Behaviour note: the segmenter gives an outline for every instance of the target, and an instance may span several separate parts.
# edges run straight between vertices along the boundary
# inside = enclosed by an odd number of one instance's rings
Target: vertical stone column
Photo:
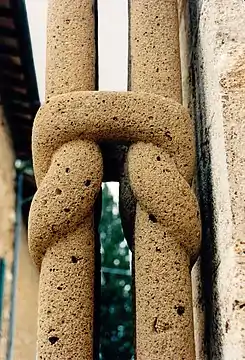
[[[195,360],[193,325],[191,280],[190,273],[191,268],[198,252],[200,236],[200,229],[199,212],[195,197],[190,188],[194,169],[194,151],[190,162],[182,158],[183,170],[174,163],[173,156],[169,155],[150,144],[138,143],[131,146],[128,157],[129,177],[133,191],[138,202],[136,212],[134,256],[135,260],[136,334],[136,349],[137,359],[141,360],[178,359]],[[154,93],[171,98],[177,102],[181,102],[181,85],[178,28],[178,18],[176,0],[161,1],[135,0],[130,2],[130,40],[131,56],[130,82],[132,91]],[[163,122],[162,127],[166,137],[166,142],[171,143],[173,139],[171,133],[166,129]],[[183,120],[177,117],[179,123],[174,124],[177,130]]]
[[[68,93],[72,91],[90,91],[95,89],[95,64],[96,60],[95,47],[95,21],[93,0],[73,0],[72,2],[68,0],[49,0],[48,20],[47,47],[46,93],[46,98],[60,94]]]
[[[35,120],[33,136],[33,153],[34,167],[38,190],[32,203],[29,224],[29,244],[30,252],[35,262],[40,269],[39,314],[38,341],[38,359],[60,360],[77,359],[91,360],[93,356],[94,274],[94,244],[93,211],[94,203],[99,192],[102,179],[102,158],[98,147],[94,142],[83,140],[74,135],[74,139],[64,143],[61,147],[56,148],[55,143],[65,137],[69,127],[75,128],[76,124],[73,114],[69,113],[68,125],[61,134],[59,138],[54,137],[47,153],[40,156],[39,148],[42,144],[40,137],[50,138],[54,134],[49,132],[49,128],[53,123],[56,131],[62,125],[57,118],[62,110],[59,105],[54,111],[54,121],[50,115],[46,121],[46,128],[42,117]],[[48,30],[46,99],[47,103],[59,95],[64,95],[66,107],[71,104],[76,91],[95,90],[95,44],[93,4],[92,0],[49,0]],[[35,128],[40,124],[39,130],[35,132]]]
[[[176,0],[158,1],[150,0],[148,1],[130,0],[130,59],[131,57],[130,75],[131,91],[148,92],[168,97],[181,103],[181,76],[179,46],[178,15],[177,11]]]

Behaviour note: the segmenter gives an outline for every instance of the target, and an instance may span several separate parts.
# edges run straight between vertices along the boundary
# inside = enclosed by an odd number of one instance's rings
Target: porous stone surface
[[[33,126],[33,158],[37,183],[39,185],[51,164],[52,154],[67,142],[85,137],[87,141],[99,142],[103,140],[135,141],[151,142],[169,152],[174,159],[182,175],[190,182],[195,161],[192,123],[188,113],[182,106],[171,99],[152,94],[129,92],[72,92],[74,93],[56,96],[43,105],[38,112]]]
[[[193,111],[193,103],[192,98],[200,86],[193,86],[191,79],[191,64],[196,36],[198,31],[197,22],[200,14],[201,2],[193,0],[178,0],[179,29],[180,45],[181,70],[182,84],[182,99],[183,105],[193,114],[194,128],[197,124],[198,118]],[[205,270],[203,272],[203,263],[206,262],[203,258],[203,249],[201,248],[199,257],[192,269],[191,275],[192,279],[193,313],[195,346],[197,360],[203,360],[207,358],[207,354],[205,350],[206,346],[205,323],[205,303],[203,295],[202,274]],[[198,194],[197,187],[197,171],[195,171],[193,182],[193,188],[196,194]],[[206,243],[204,237],[202,244]],[[190,22],[192,25],[192,31],[190,28]],[[195,66],[195,61],[193,61],[193,65]]]
[[[66,119],[70,124],[63,125],[58,115],[64,112],[58,105],[54,111],[47,119],[41,116],[37,117],[36,121],[39,125],[40,134],[34,130],[33,141],[34,170],[38,188],[32,203],[29,220],[29,247],[31,255],[40,271],[38,343],[38,359],[45,360],[93,359],[94,337],[94,282],[95,268],[94,216],[93,212],[96,199],[101,187],[103,162],[99,147],[93,140],[87,141],[86,132],[79,137],[75,137],[71,130],[69,140],[60,142],[55,130],[62,130],[62,140],[72,127],[73,119],[72,115]],[[73,102],[73,92],[94,90],[96,86],[95,53],[95,20],[93,2],[89,0],[62,1],[54,0],[49,2],[47,58],[46,104],[53,101],[59,94],[65,94],[66,103]],[[53,123],[55,132],[50,132]],[[51,136],[52,142],[48,142]]]
[[[89,9],[90,1],[50,2],[48,56],[47,100],[36,116],[33,131],[33,161],[38,190],[32,203],[29,227],[29,246],[32,257],[41,271],[40,282],[38,348],[39,359],[93,359],[94,252],[93,219],[94,205],[101,186],[103,162],[99,146],[103,142],[133,143],[128,155],[129,178],[138,206],[136,217],[135,275],[136,291],[136,351],[138,359],[194,359],[190,269],[197,257],[200,237],[200,223],[198,205],[190,187],[192,181],[195,158],[192,123],[188,114],[181,104],[180,70],[177,25],[178,27],[176,1],[168,1],[165,7],[160,1],[156,3],[161,21],[153,23],[153,17],[158,18],[152,2],[132,2],[131,7],[131,34],[139,28],[143,30],[143,20],[158,39],[147,48],[149,38],[139,30],[139,46],[131,50],[131,73],[132,87],[137,91],[128,93],[106,92],[93,92],[93,74],[90,61],[86,62],[83,54],[77,53],[84,38],[87,42],[87,56],[93,62],[90,52],[94,45],[90,35],[93,21],[86,21],[86,28],[81,20],[73,29],[72,21],[66,21],[67,14],[72,14],[76,20],[76,11],[80,14]],[[138,64],[144,56],[146,60],[146,72]],[[165,62],[161,61],[163,43],[165,51]],[[71,31],[63,23],[71,24]],[[77,62],[81,54],[83,63]],[[161,25],[165,18],[166,26]],[[154,72],[158,74],[155,82]],[[86,16],[93,16],[87,11]]]
[[[140,92],[143,91],[157,94],[171,98],[177,101],[181,101],[181,73],[179,57],[179,46],[178,17],[176,0],[161,1],[147,0],[131,0],[130,3],[130,63],[130,78],[131,90]]]
[[[93,90],[95,86],[95,42],[94,9],[93,1],[89,0],[49,0],[48,21],[47,44],[47,60],[46,83],[46,98],[67,92],[83,90]]]
[[[198,205],[190,187],[194,171],[194,162],[184,165],[189,169],[190,177],[186,178],[180,171],[177,163],[164,151],[159,154],[153,145],[139,143],[131,146],[128,155],[128,174],[131,186],[137,201],[134,247],[135,290],[136,312],[136,349],[137,359],[195,359],[195,352],[192,307],[192,295],[190,271],[196,259],[200,243],[200,223]],[[163,95],[173,99],[176,104],[181,101],[181,89],[178,16],[176,0],[164,1],[130,1],[130,83],[132,91],[144,91]],[[182,117],[175,118],[175,128],[182,126]],[[191,121],[188,129],[193,129]]]
[[[65,144],[54,153],[51,164],[46,175],[42,181],[37,177],[39,187],[31,206],[31,212],[29,226],[29,246],[32,257],[38,266],[41,267],[39,305],[38,356],[42,359],[79,359],[83,353],[84,358],[91,359],[93,355],[93,319],[94,297],[94,248],[93,223],[93,208],[96,197],[99,192],[102,179],[102,158],[98,146],[92,143],[80,140],[74,140]],[[40,164],[34,164],[40,168]]]
[[[245,69],[244,65],[245,43],[245,38],[243,30],[245,21],[245,3],[238,0],[200,0],[188,2],[187,15],[187,27],[189,38],[189,55],[186,62],[189,66],[187,75],[191,84],[188,101],[196,119],[196,128],[198,169],[197,188],[201,206],[203,222],[203,242],[200,262],[201,272],[197,295],[203,302],[205,311],[204,356],[209,359],[238,360],[245,358],[245,323],[244,250],[244,200],[245,196],[244,159],[244,123]],[[203,359],[201,350],[198,354],[198,358]]]
[[[65,248],[68,252],[68,244],[73,241],[69,237],[77,227],[80,219],[89,219],[93,209],[93,201],[98,193],[102,174],[102,160],[98,149],[92,141],[111,140],[153,143],[147,150],[151,157],[145,157],[145,161],[151,163],[154,158],[160,172],[164,170],[165,157],[172,171],[166,170],[165,181],[170,181],[171,175],[176,177],[175,185],[183,194],[176,206],[172,209],[175,213],[178,223],[170,215],[161,216],[161,208],[162,197],[158,199],[158,192],[153,202],[145,192],[142,196],[143,207],[149,206],[149,212],[161,222],[168,221],[173,233],[178,233],[179,245],[188,259],[194,261],[198,249],[199,225],[197,205],[187,183],[191,181],[194,162],[194,147],[191,121],[183,106],[169,99],[156,95],[140,93],[74,92],[70,94],[59,95],[53,98],[40,109],[35,120],[33,131],[33,148],[35,173],[38,186],[38,191],[32,203],[30,225],[30,251],[38,266],[42,263],[40,294],[42,300],[40,304],[40,328],[39,339],[44,339],[42,345],[46,355],[53,356],[58,353],[63,359],[66,349],[74,355],[82,352],[82,340],[77,344],[74,340],[69,342],[69,347],[65,340],[68,335],[62,328],[69,329],[64,317],[66,313],[64,304],[71,289],[66,293],[63,287],[69,289],[71,270],[69,270],[70,260],[58,247]],[[78,299],[85,297],[83,304],[91,304],[92,288],[84,294],[79,288],[77,296],[75,291],[69,302],[69,307],[78,303]],[[79,239],[79,247],[74,248],[76,252],[86,243],[81,252],[81,271],[85,271],[83,265],[85,249],[89,249],[89,244]],[[52,322],[56,335],[54,344],[48,343],[48,333]],[[56,312],[49,313],[51,320],[47,320],[47,307],[57,299]],[[141,197],[142,186],[132,181],[134,191],[137,199]],[[140,180],[145,181],[140,172],[143,164],[139,163],[136,173]],[[56,279],[64,279],[62,289],[58,292]],[[56,266],[52,268],[45,263],[49,255]],[[69,275],[59,277],[59,268],[63,262],[62,272],[68,271]],[[187,317],[191,323],[192,316],[188,316],[188,305],[184,300],[186,314],[183,318]],[[93,261],[88,269],[90,276],[82,276],[91,280]],[[78,330],[73,324],[72,340]],[[176,192],[171,192],[168,198],[168,203]],[[64,324],[56,321],[63,315]],[[186,218],[178,213],[182,210],[186,213]],[[181,122],[176,127],[177,119],[181,118]],[[55,259],[60,250],[59,261]],[[135,154],[141,158],[138,149]],[[85,330],[80,332],[86,335],[87,328]],[[192,209],[187,212],[186,205]],[[93,255],[91,247],[90,254],[92,259]],[[47,249],[52,249],[50,256]],[[59,294],[54,296],[54,289]],[[146,191],[150,189],[146,183]],[[163,184],[160,189],[165,191]],[[86,312],[92,311],[91,306]],[[136,167],[137,162],[132,160]],[[87,351],[88,357],[92,354]],[[83,344],[83,349],[88,346]],[[86,141],[80,139],[86,137]]]

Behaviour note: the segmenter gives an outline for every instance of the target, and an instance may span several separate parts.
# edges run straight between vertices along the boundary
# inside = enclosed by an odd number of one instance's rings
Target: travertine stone
[[[66,353],[73,354],[73,358],[79,354],[86,354],[87,358],[91,358],[91,331],[92,306],[93,246],[91,237],[91,217],[94,201],[99,190],[102,176],[102,160],[98,149],[94,142],[116,139],[120,141],[129,141],[137,143],[135,161],[133,147],[130,155],[136,170],[137,179],[132,181],[136,197],[145,209],[160,221],[168,224],[170,237],[178,234],[181,257],[188,259],[188,263],[184,263],[185,269],[189,269],[190,258],[194,260],[197,252],[199,233],[199,223],[197,219],[197,205],[188,185],[191,180],[194,163],[194,147],[191,121],[186,111],[180,104],[160,96],[142,93],[74,92],[51,98],[39,111],[35,120],[33,132],[33,150],[37,184],[39,188],[32,204],[30,224],[30,251],[38,266],[42,264],[40,289],[39,340],[39,352],[51,359],[58,355],[59,359],[65,359]],[[152,156],[145,161],[151,163],[154,158],[161,174],[167,165],[171,170],[167,169],[156,197],[151,200],[150,186],[146,184],[141,198],[142,186],[137,183],[138,175],[142,181],[146,181],[142,175],[143,164],[137,160],[142,155],[137,147],[141,145]],[[175,212],[178,223],[170,215],[161,216],[163,196],[161,191],[165,191],[170,208],[166,208],[167,214],[170,210]],[[181,311],[178,306],[185,306],[183,318],[191,322],[187,301],[182,300],[181,305],[177,302],[175,313]],[[83,286],[74,286],[73,271],[75,266],[79,267],[76,274],[83,278]],[[165,181],[173,181],[173,191],[167,193],[164,188]],[[175,206],[171,205],[172,198],[179,190],[182,195]],[[82,306],[81,319],[74,310]],[[68,309],[72,309],[79,328]],[[72,259],[73,255],[76,260],[74,265]],[[152,174],[156,174],[154,165]],[[176,127],[178,119],[182,120]],[[77,342],[78,330],[80,335]],[[132,178],[135,171],[131,171]]]
[[[135,271],[136,329],[136,349],[137,359],[142,360],[176,359],[195,360],[192,307],[192,296],[190,270],[197,256],[200,240],[200,223],[198,205],[190,187],[194,169],[193,162],[185,162],[190,174],[189,179],[180,174],[179,165],[164,151],[159,151],[154,145],[138,143],[130,147],[128,157],[128,170],[130,182],[135,196],[138,201],[136,215],[134,252]],[[177,102],[181,102],[181,87],[178,30],[178,17],[176,0],[163,1],[130,1],[130,23],[131,73],[130,80],[132,91],[145,91],[170,97]],[[175,118],[175,128],[182,127],[182,117]],[[193,131],[191,122],[188,129]],[[172,141],[171,134],[167,141]]]
[[[181,102],[181,73],[179,57],[179,46],[178,17],[176,0],[159,1],[153,0],[130,0],[130,59],[131,57],[130,76],[131,90],[149,92],[172,98],[172,99]]]
[[[34,126],[40,130],[33,132],[33,146],[34,168],[38,190],[32,203],[29,222],[29,248],[33,259],[41,271],[40,278],[38,344],[38,358],[51,360],[86,359],[92,360],[93,356],[94,270],[94,205],[101,186],[103,162],[99,146],[92,141],[87,141],[86,131],[77,138],[71,131],[71,137],[66,141],[60,142],[73,127],[73,116],[71,112],[65,123],[60,122],[59,115],[63,113],[59,103],[54,112],[47,117],[37,116]],[[73,102],[73,92],[95,90],[95,27],[92,0],[50,0],[48,22],[46,103],[52,102],[59,94],[65,94],[66,103]],[[54,135],[56,131],[62,129],[61,137]],[[54,127],[54,131],[50,131],[51,123]],[[75,105],[80,107],[81,103]]]
[[[202,277],[202,294],[199,287],[199,297],[203,296],[205,309],[205,352],[208,359],[227,360],[238,360],[245,359],[245,254],[244,240],[245,228],[245,214],[244,210],[245,188],[245,129],[244,125],[245,111],[245,34],[243,30],[245,22],[245,5],[243,1],[237,0],[194,0],[189,2],[190,30],[189,73],[194,90],[191,95],[193,110],[196,120],[198,172],[198,191],[201,205],[204,231],[201,261]]]
[[[40,282],[38,348],[39,359],[80,359],[81,355],[86,359],[92,359],[93,339],[94,252],[93,225],[93,206],[99,190],[102,179],[102,160],[99,148],[95,144],[80,140],[74,140],[63,145],[53,154],[52,161],[46,175],[42,180],[37,176],[38,190],[32,203],[29,227],[29,245],[31,254],[36,263],[41,269]],[[35,166],[40,168],[42,164],[35,162]],[[49,151],[51,156],[52,146]]]
[[[190,69],[190,65],[193,54],[193,50],[195,49],[195,42],[198,28],[197,25],[201,9],[202,1],[190,0],[178,0],[179,27],[180,47],[181,68],[182,86],[182,102],[184,107],[188,108],[192,113],[192,96],[199,91],[200,85],[199,83],[195,88],[191,82]],[[206,305],[203,298],[202,273],[203,263],[207,263],[204,258],[202,249],[200,249],[199,256],[191,271],[192,281],[193,311],[194,331],[196,358],[196,360],[206,360],[205,348],[206,346],[205,331],[205,307]],[[197,192],[196,186],[197,180],[197,170],[193,180],[193,188],[196,194]],[[198,117],[193,113],[193,120],[198,122]],[[194,60],[192,65],[196,66],[196,60]],[[202,245],[208,242],[203,239]],[[208,287],[210,288],[211,284],[206,288],[208,293]],[[190,32],[190,23],[192,29]],[[197,165],[199,162],[197,159]],[[201,211],[201,217],[203,215]]]
[[[132,48],[132,86],[137,92],[119,93],[93,92],[94,74],[91,70],[93,41],[91,36],[93,21],[88,19],[92,14],[89,1],[60,2],[53,0],[50,4],[48,54],[47,100],[36,116],[33,131],[33,159],[38,190],[32,202],[29,231],[29,246],[32,257],[41,270],[38,342],[38,355],[40,359],[93,359],[93,319],[94,248],[93,237],[93,213],[95,200],[99,192],[102,179],[102,158],[98,145],[102,142],[133,143],[128,156],[129,177],[138,205],[136,224],[136,263],[137,359],[194,359],[190,269],[198,253],[200,234],[200,225],[198,205],[190,187],[192,179],[195,159],[192,123],[185,109],[180,105],[181,95],[176,1],[170,1],[164,6],[159,2],[156,7],[161,15],[156,14],[153,3],[135,1],[131,6],[131,37],[134,31],[139,35],[139,47]],[[68,14],[78,19],[83,10],[86,14],[86,27],[82,21],[72,22]],[[154,35],[145,41],[146,33],[137,32],[147,25]],[[86,44],[86,55],[78,53],[83,39]],[[142,58],[146,58],[146,72],[139,65]],[[160,61],[165,48],[165,62]],[[164,18],[167,24],[162,25]]]
[[[46,84],[46,98],[59,94],[74,91],[94,90],[95,84],[95,43],[94,8],[92,0],[49,0],[48,22],[47,43],[47,61]]]
[[[52,98],[40,108],[36,117],[33,130],[33,158],[37,183],[39,185],[49,168],[52,158],[52,154],[64,144],[72,140],[85,138],[89,141],[95,141],[112,140],[138,142],[136,141],[151,142],[169,152],[174,159],[181,173],[190,183],[194,165],[194,146],[192,124],[188,113],[182,106],[171,99],[164,98],[158,95],[129,92],[74,92],[70,94],[60,95]],[[136,129],[140,129],[137,133]]]

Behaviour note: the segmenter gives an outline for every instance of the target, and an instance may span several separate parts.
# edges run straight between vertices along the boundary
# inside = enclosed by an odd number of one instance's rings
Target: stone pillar
[[[138,202],[136,213],[134,254],[135,262],[136,335],[136,352],[138,360],[180,359],[195,360],[195,353],[192,308],[192,296],[190,271],[198,253],[200,238],[200,225],[198,205],[190,187],[194,170],[194,156],[193,127],[190,121],[183,126],[183,120],[187,114],[179,104],[181,100],[181,86],[177,8],[175,0],[161,1],[137,0],[130,2],[130,44],[131,72],[130,76],[131,90],[161,95],[162,101],[169,102],[164,96],[171,98],[173,109],[169,120],[175,130],[171,130],[163,119],[154,135],[160,132],[164,135],[164,147],[178,140],[184,148],[188,148],[188,157],[184,155],[178,146],[174,146],[173,153],[150,144],[138,143],[131,146],[128,157],[128,165],[129,177],[134,194]],[[157,106],[153,108],[152,118],[158,115]],[[174,116],[176,108],[181,108],[180,116]]]
[[[94,90],[96,85],[96,71],[95,66],[96,62],[95,39],[95,17],[94,0],[73,0],[72,3],[68,0],[49,0],[48,21],[47,44],[47,59],[46,82],[46,98],[60,94],[69,93],[73,91],[85,91]]]
[[[46,99],[45,107],[52,101],[57,105],[46,118],[40,109],[35,121],[33,133],[33,155],[35,176],[38,189],[31,206],[29,225],[29,246],[31,255],[40,271],[38,344],[38,359],[60,360],[75,359],[93,359],[94,272],[94,248],[93,207],[101,185],[102,175],[102,158],[98,146],[92,141],[88,141],[80,134],[79,139],[75,132],[76,123],[75,118],[76,112],[70,111],[66,116],[66,123],[59,122],[59,115],[64,114],[73,102],[73,94],[95,89],[95,44],[93,2],[89,0],[53,0],[49,2]],[[71,129],[71,137],[66,141],[66,135]],[[63,100],[57,100],[57,95],[61,95]],[[61,129],[59,137],[54,134]],[[53,125],[53,132],[48,128]]]
[[[136,350],[138,359],[194,359],[190,269],[197,256],[200,236],[199,210],[195,197],[190,188],[193,175],[195,158],[192,123],[188,114],[181,104],[180,65],[179,59],[177,14],[175,1],[171,0],[165,4],[134,0],[131,5],[131,55],[132,59],[131,80],[133,92],[123,93],[93,92],[93,72],[88,57],[93,47],[93,21],[87,18],[93,16],[91,2],[83,0],[71,2],[54,0],[50,1],[47,80],[47,101],[37,114],[33,130],[33,156],[35,173],[38,189],[31,206],[29,233],[29,244],[32,257],[41,271],[40,282],[38,346],[38,358],[58,359],[92,359],[93,321],[94,246],[93,231],[93,216],[94,204],[99,191],[102,178],[102,158],[97,144],[103,142],[131,143],[128,159],[129,178],[134,195],[138,202],[136,216],[135,272],[136,294]]]

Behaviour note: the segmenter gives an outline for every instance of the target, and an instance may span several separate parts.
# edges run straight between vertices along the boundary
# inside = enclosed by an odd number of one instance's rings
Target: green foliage
[[[132,359],[133,353],[133,328],[132,305],[132,294],[131,296],[132,279],[130,273],[130,258],[129,250],[123,235],[120,218],[117,207],[109,190],[105,183],[102,195],[102,214],[99,228],[101,244],[101,264],[102,268],[101,275],[101,305],[100,314],[101,318],[100,343],[100,357],[104,360],[128,360]]]

